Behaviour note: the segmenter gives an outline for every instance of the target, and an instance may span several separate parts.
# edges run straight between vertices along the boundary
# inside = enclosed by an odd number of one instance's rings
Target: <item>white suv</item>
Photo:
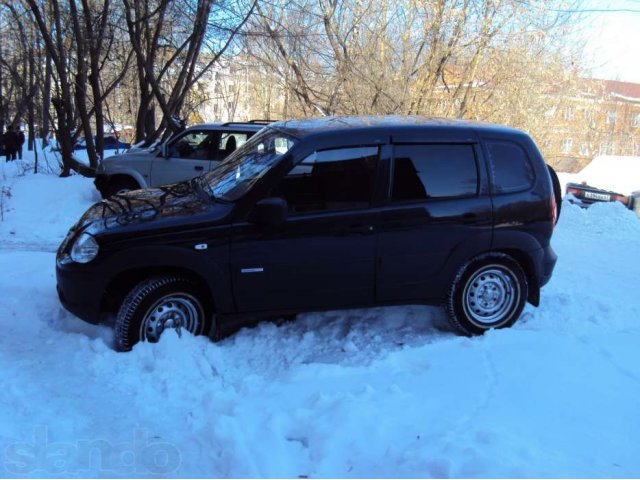
[[[146,148],[132,148],[123,154],[105,158],[98,166],[94,183],[104,198],[117,193],[175,183],[195,177],[210,171],[223,159],[244,143],[269,122],[256,120],[247,122],[212,123],[195,125],[174,136],[158,147]]]

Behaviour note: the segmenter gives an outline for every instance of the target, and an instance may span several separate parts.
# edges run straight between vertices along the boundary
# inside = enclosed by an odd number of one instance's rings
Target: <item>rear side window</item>
[[[534,178],[533,169],[529,159],[521,146],[513,142],[505,141],[489,141],[485,142],[489,157],[489,162],[493,193],[507,193],[520,191],[528,189],[532,185]]]
[[[474,152],[472,145],[451,145],[440,144],[436,145],[399,145],[395,147],[395,155],[391,196],[393,201],[417,201],[434,198],[470,196],[477,194],[478,175]]]

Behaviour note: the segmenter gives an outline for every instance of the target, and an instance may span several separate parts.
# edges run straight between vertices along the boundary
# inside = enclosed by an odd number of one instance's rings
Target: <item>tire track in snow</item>
[[[33,252],[52,253],[56,253],[60,242],[53,243],[41,242],[15,241],[0,240],[0,250],[5,251],[22,251]]]

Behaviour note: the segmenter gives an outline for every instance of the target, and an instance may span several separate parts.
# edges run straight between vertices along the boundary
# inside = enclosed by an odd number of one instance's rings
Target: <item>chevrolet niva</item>
[[[416,303],[444,305],[453,326],[464,335],[481,334],[489,329],[509,327],[518,319],[526,301],[538,306],[541,287],[549,281],[557,258],[549,242],[559,213],[561,191],[556,177],[529,136],[512,128],[474,122],[416,117],[379,117],[323,118],[277,122],[264,128],[210,172],[183,183],[119,194],[93,205],[70,230],[57,252],[57,288],[62,305],[80,318],[93,323],[112,319],[118,350],[128,350],[139,341],[156,342],[165,329],[184,330],[216,339],[250,322],[308,311]]]

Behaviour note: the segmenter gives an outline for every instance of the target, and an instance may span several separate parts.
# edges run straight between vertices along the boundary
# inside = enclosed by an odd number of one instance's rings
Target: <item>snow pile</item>
[[[83,477],[134,476],[227,477],[640,477],[639,407],[640,389],[640,302],[636,293],[640,280],[640,223],[633,213],[616,204],[599,204],[585,211],[566,202],[552,242],[560,258],[551,282],[543,290],[540,308],[527,307],[514,329],[493,331],[480,338],[461,338],[449,331],[441,309],[417,306],[304,314],[280,325],[265,322],[218,343],[168,332],[157,345],[141,344],[125,355],[112,351],[110,329],[88,325],[61,309],[56,296],[53,253],[19,250],[20,245],[5,246],[16,235],[29,243],[59,237],[78,219],[79,211],[53,208],[69,197],[80,211],[94,200],[85,179],[45,179],[29,174],[14,179],[7,217],[16,233],[0,222],[0,290],[0,476],[60,476]],[[23,232],[42,229],[49,233],[35,237]]]
[[[585,182],[590,185],[599,188],[613,191],[627,195],[634,191],[640,190],[640,157],[614,156],[597,156],[584,168],[578,173],[573,175],[573,181],[578,183]]]
[[[27,165],[17,161],[9,163],[0,162],[0,178],[7,194],[3,206],[3,220],[0,224],[0,243],[3,247],[14,245],[26,248],[54,251],[65,236],[68,230],[89,206],[100,199],[100,195],[95,188],[91,179],[76,175],[64,178],[60,178],[54,175],[26,173]]]

